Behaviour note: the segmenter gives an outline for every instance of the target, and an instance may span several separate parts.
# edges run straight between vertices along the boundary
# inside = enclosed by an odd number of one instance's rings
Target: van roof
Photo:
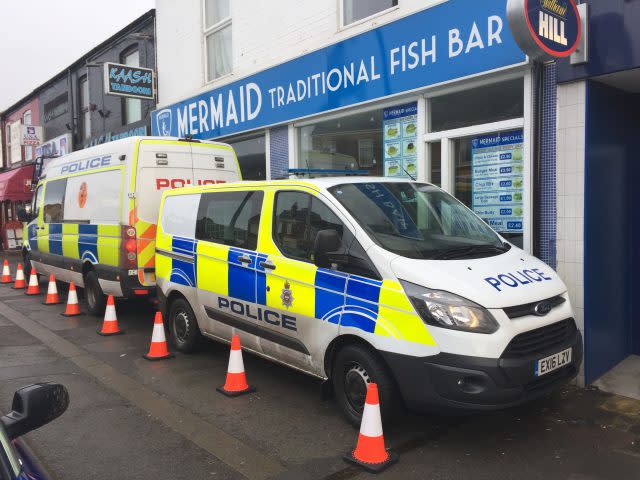
[[[309,187],[315,190],[325,190],[336,185],[355,183],[370,183],[374,182],[391,183],[397,183],[414,182],[408,179],[370,176],[342,176],[338,177],[331,177],[308,179],[288,179],[265,181],[245,181],[216,184],[210,184],[199,186],[181,188],[167,191],[166,195],[192,194],[207,191],[223,189],[236,186],[249,187],[261,187],[276,186],[285,188],[288,186],[304,186]]]
[[[78,160],[106,155],[115,155],[122,154],[133,148],[138,141],[148,141],[183,142],[186,146],[191,142],[177,137],[141,136],[131,136],[75,151],[63,156],[55,158],[48,163],[43,173],[43,177],[45,177],[48,169],[67,163],[71,161]],[[221,142],[203,141],[193,141],[194,144],[200,144],[217,145],[227,148],[231,147],[227,144]]]

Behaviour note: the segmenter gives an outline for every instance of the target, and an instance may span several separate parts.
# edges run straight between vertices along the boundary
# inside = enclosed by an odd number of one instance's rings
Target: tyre
[[[106,303],[106,298],[99,283],[97,274],[92,269],[84,276],[84,290],[88,311],[95,316],[100,316],[104,314]]]
[[[368,384],[372,382],[377,383],[380,399],[382,417],[387,420],[393,417],[400,409],[401,401],[395,381],[388,368],[375,352],[365,347],[358,345],[347,345],[338,352],[335,358],[332,373],[332,377],[336,400],[341,411],[348,422],[355,426],[360,426]]]
[[[194,313],[187,301],[182,298],[177,298],[170,303],[168,318],[169,336],[172,344],[176,350],[185,353],[191,353],[197,351],[201,345],[203,338],[201,333]]]

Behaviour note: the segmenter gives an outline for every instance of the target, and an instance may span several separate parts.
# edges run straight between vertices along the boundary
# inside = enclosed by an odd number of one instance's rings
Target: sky
[[[0,111],[4,110],[72,63],[81,56],[155,6],[155,0],[58,0],[31,0],[27,1],[0,0]]]

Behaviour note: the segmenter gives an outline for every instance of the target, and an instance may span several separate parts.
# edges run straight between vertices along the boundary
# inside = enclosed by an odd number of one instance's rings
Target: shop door
[[[640,259],[634,238],[638,238],[638,223],[640,216],[635,205],[637,188],[634,184],[640,171],[633,153],[640,124],[632,104],[640,105],[638,96],[595,82],[590,82],[588,86],[586,143],[585,192],[585,381],[590,384],[632,353],[640,353],[638,346],[640,333],[639,313],[632,300],[638,289],[638,282],[634,273]]]

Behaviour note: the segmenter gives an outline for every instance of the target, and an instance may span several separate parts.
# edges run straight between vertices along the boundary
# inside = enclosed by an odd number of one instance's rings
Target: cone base
[[[23,290],[27,287],[16,287],[14,286],[10,288],[13,288],[11,289],[19,290]]]
[[[124,330],[120,330],[116,332],[110,332],[104,333],[100,330],[98,330],[97,333],[102,336],[111,336],[124,334]]]
[[[68,314],[63,312],[59,315],[66,317],[72,317],[82,315],[82,312],[75,313],[71,314]]]
[[[216,390],[220,393],[228,397],[237,397],[245,394],[252,393],[256,391],[256,388],[250,385],[247,389],[238,391],[228,391],[224,389],[224,386],[220,386],[222,387],[217,387]]]
[[[40,295],[40,292],[34,293],[25,292],[25,295],[32,296]]]
[[[64,303],[63,301],[51,302],[45,302],[47,301],[41,303],[44,305],[58,305]]]
[[[14,281],[13,280],[9,280],[7,281],[0,281],[0,284],[7,285],[14,283]]]
[[[161,360],[174,358],[175,356],[174,354],[170,353],[168,353],[168,354],[160,356],[151,356],[147,354],[142,355],[143,358],[149,361],[156,361]]]
[[[370,473],[379,473],[397,462],[399,458],[397,454],[391,451],[387,450],[388,456],[387,460],[383,462],[377,463],[370,463],[364,462],[355,458],[354,455],[355,450],[348,454],[343,457],[344,460],[350,463],[357,465],[361,467],[365,470]]]

